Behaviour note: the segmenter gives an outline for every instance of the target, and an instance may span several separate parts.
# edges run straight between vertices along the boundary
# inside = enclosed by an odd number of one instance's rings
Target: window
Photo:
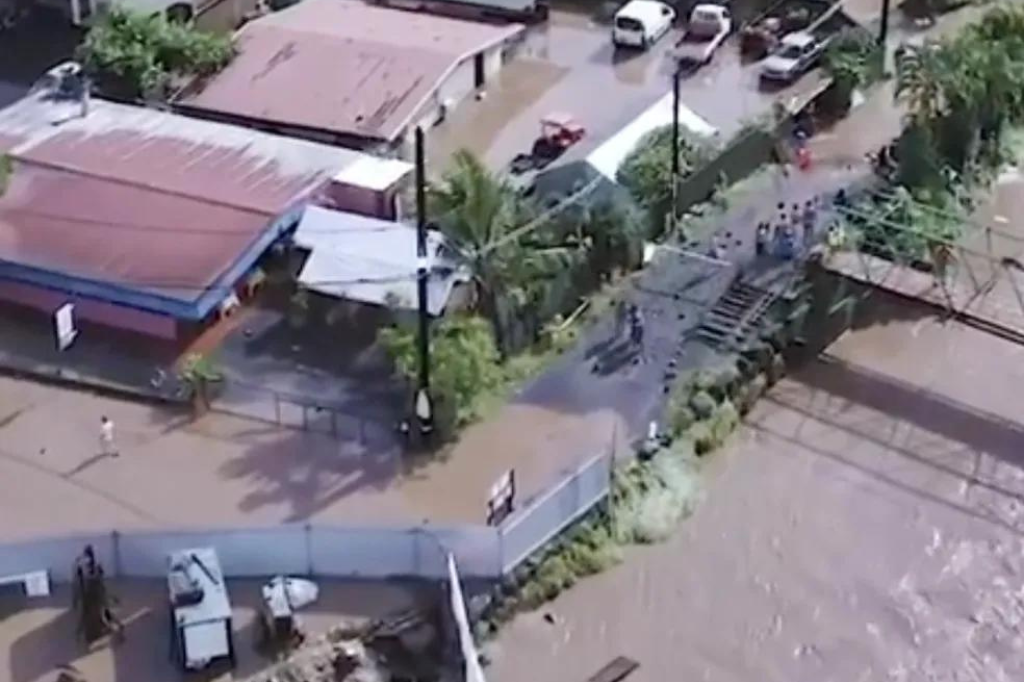
[[[632,31],[643,31],[643,24],[638,20],[628,17],[620,17],[616,19],[616,27],[621,30]]]

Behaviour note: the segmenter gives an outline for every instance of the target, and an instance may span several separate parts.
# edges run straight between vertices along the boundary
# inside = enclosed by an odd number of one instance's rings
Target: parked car
[[[676,13],[669,5],[655,0],[631,0],[615,13],[612,32],[613,44],[617,47],[631,47],[645,49],[655,42],[669,31],[675,20]]]
[[[700,66],[710,62],[714,54],[732,31],[732,18],[729,9],[723,5],[715,4],[699,4],[692,11],[684,34],[676,44],[673,55],[680,65],[689,66]]]
[[[762,62],[761,76],[764,80],[790,84],[817,64],[821,58],[827,45],[827,40],[822,40],[810,33],[802,31],[787,34],[782,38],[776,51]]]

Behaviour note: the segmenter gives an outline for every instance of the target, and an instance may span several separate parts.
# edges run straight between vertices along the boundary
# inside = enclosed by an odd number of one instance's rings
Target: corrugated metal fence
[[[475,579],[497,580],[604,499],[609,491],[611,457],[602,455],[592,459],[497,528],[484,526],[348,527],[308,524],[259,528],[192,531],[132,531],[74,535],[0,545],[0,576],[47,569],[54,581],[69,581],[74,560],[86,544],[92,545],[98,559],[112,575],[124,577],[161,578],[166,575],[167,557],[173,550],[209,546],[216,549],[225,574],[230,577],[257,577],[280,574],[363,579],[406,578],[446,579],[447,573],[446,554],[453,553],[463,576]]]

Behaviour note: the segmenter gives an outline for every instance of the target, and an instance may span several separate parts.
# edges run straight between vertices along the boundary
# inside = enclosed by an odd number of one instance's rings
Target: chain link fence
[[[353,414],[351,407],[338,405],[328,401],[318,401],[307,395],[293,394],[228,378],[219,388],[212,404],[212,409],[217,412],[276,424],[284,427],[328,435],[337,439],[367,445],[385,445],[396,441],[395,425],[386,421]]]

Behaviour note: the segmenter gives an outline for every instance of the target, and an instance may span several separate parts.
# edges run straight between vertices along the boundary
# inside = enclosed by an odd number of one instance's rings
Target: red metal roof
[[[181,102],[188,107],[258,120],[383,140],[394,140],[450,70],[463,60],[515,36],[524,29],[519,25],[495,25],[373,6],[358,1],[307,0],[246,25],[237,35],[238,54],[232,63]]]
[[[251,149],[200,143],[184,138],[146,135],[136,131],[122,130],[90,134],[71,130],[52,136],[17,152],[16,158],[39,165],[56,167],[141,188],[148,188],[214,203],[262,212],[269,218],[285,209],[304,193],[309,191],[326,179],[325,174],[314,168],[286,171],[278,160],[254,158]]]
[[[211,203],[190,197],[151,189],[18,161],[0,205],[0,260],[81,278],[158,292],[165,296],[192,301],[217,280],[268,228],[266,213]]]

